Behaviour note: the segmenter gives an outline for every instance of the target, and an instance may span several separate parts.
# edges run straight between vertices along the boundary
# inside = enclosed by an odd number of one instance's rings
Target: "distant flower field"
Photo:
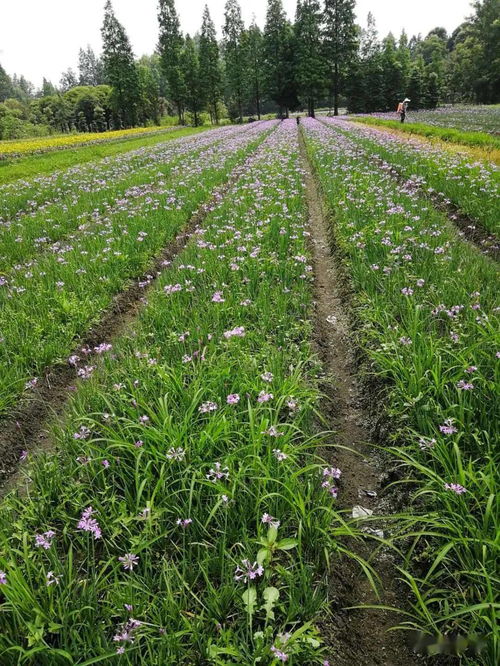
[[[171,131],[177,127],[169,127],[158,126],[154,127],[139,127],[121,130],[116,130],[102,133],[81,133],[11,141],[0,141],[0,160],[7,158],[37,153],[98,143],[103,143],[111,141],[149,135]]]

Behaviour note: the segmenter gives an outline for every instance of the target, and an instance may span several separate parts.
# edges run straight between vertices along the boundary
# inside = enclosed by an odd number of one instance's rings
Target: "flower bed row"
[[[416,501],[405,524],[415,542],[406,554],[406,564],[401,573],[412,591],[414,602],[408,625],[420,627],[426,632],[487,636],[486,664],[498,663],[498,629],[496,622],[498,586],[494,571],[498,556],[498,390],[500,375],[500,341],[498,335],[498,274],[496,265],[459,238],[455,229],[417,193],[401,189],[385,171],[376,166],[351,132],[334,132],[320,122],[309,120],[303,124],[310,154],[332,217],[332,239],[345,255],[345,263],[355,291],[356,312],[360,323],[360,341],[371,361],[370,372],[386,379],[386,409],[393,427],[392,452],[404,462],[419,490],[407,499]],[[428,513],[419,517],[422,498]]]

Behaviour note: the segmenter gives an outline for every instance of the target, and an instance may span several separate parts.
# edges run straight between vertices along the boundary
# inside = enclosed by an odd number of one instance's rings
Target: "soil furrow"
[[[6,418],[0,421],[0,495],[5,493],[12,485],[24,452],[30,453],[36,450],[50,447],[50,425],[57,417],[62,415],[65,405],[77,382],[76,369],[67,363],[58,363],[47,367],[28,397],[20,402],[17,409]],[[247,161],[252,157],[252,152],[243,163],[235,168],[226,182],[214,190],[209,200],[205,202],[195,211],[182,231],[151,262],[147,270],[126,288],[115,296],[111,305],[102,315],[100,321],[78,341],[74,353],[77,354],[80,349],[87,348],[91,350],[84,359],[89,366],[98,355],[93,349],[103,343],[110,343],[124,331],[137,315],[148,292],[161,274],[184,248],[189,239],[211,210],[220,202],[227,192],[237,181],[245,170]]]
[[[323,390],[326,397],[321,411],[336,433],[322,455],[342,470],[342,482],[339,494],[339,506],[350,516],[354,506],[360,506],[378,515],[384,514],[384,499],[380,481],[383,477],[382,459],[370,444],[372,428],[369,415],[364,408],[360,383],[357,377],[356,347],[353,343],[349,310],[347,282],[339,263],[331,252],[331,232],[301,133],[301,148],[304,165],[315,282],[315,347],[324,367]],[[373,666],[377,664],[388,666],[404,666],[421,663],[408,646],[401,632],[387,632],[401,620],[399,613],[382,610],[350,610],[350,606],[378,604],[398,607],[399,594],[395,564],[388,549],[381,549],[376,560],[370,562],[380,578],[381,596],[377,597],[357,564],[346,557],[331,574],[330,587],[332,602],[332,620],[324,623],[322,631],[331,646],[333,661],[338,666]],[[378,544],[367,540],[349,541],[346,546],[368,561]],[[371,521],[365,529],[373,529],[374,525]]]
[[[431,203],[437,210],[446,215],[450,222],[459,229],[459,235],[474,245],[484,254],[500,262],[500,240],[493,234],[489,232],[478,222],[469,217],[458,207],[445,197],[436,192],[430,192],[422,187],[414,180],[403,175],[397,166],[372,153],[373,161],[386,173],[406,188],[410,187]],[[327,128],[332,126],[318,118]]]

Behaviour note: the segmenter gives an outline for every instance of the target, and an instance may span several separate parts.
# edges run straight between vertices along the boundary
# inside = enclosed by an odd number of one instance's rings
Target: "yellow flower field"
[[[63,135],[8,141],[0,141],[0,159],[16,155],[23,155],[36,152],[42,152],[57,149],[70,147],[97,142],[103,142],[156,133],[174,129],[174,127],[156,126],[154,127],[141,127],[97,133],[82,133]]]

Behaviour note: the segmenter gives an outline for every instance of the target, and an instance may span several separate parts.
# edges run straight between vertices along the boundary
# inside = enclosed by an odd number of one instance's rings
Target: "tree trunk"
[[[257,110],[258,120],[261,120],[260,98],[260,89],[257,81],[256,90],[256,106]]]
[[[315,102],[314,98],[311,98],[310,107],[310,117],[315,118]]]
[[[339,71],[338,64],[339,63],[335,62],[334,69],[334,91],[333,89],[334,97],[334,116],[339,116]]]

